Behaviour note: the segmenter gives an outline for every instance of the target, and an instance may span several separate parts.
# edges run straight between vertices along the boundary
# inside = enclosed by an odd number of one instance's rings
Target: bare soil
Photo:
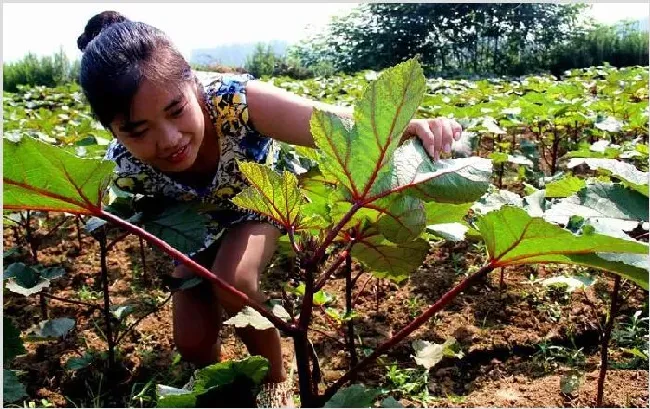
[[[430,407],[595,407],[596,386],[600,362],[599,343],[613,280],[608,274],[598,273],[596,285],[567,294],[546,292],[541,286],[529,284],[528,277],[545,278],[567,271],[568,267],[538,265],[506,270],[500,286],[500,271],[494,271],[486,279],[470,288],[376,364],[360,374],[358,381],[370,386],[395,389],[386,375],[388,365],[395,364],[401,369],[416,368],[411,342],[418,339],[439,343],[453,336],[461,347],[463,358],[445,358],[429,372]],[[187,381],[194,368],[178,356],[172,338],[171,301],[138,323],[122,340],[118,348],[118,368],[108,373],[103,359],[96,360],[90,367],[76,371],[65,370],[66,361],[87,351],[107,351],[103,333],[105,326],[101,310],[51,299],[46,303],[49,319],[67,316],[76,319],[76,327],[65,339],[40,343],[26,343],[27,353],[5,366],[23,371],[19,378],[26,386],[30,401],[46,399],[57,407],[152,407],[156,383],[180,387]],[[358,350],[370,349],[385,341],[457,283],[485,262],[485,253],[470,242],[434,244],[423,266],[406,281],[398,284],[362,273],[352,294],[357,299],[355,329],[362,342]],[[151,304],[164,302],[169,294],[162,289],[162,277],[174,268],[168,257],[154,249],[146,248],[146,273],[143,277],[139,240],[131,236],[113,246],[108,259],[110,298],[112,305],[130,304],[136,308],[129,324],[152,309]],[[37,260],[44,265],[62,265],[66,271],[65,276],[54,281],[48,293],[102,306],[99,245],[91,236],[83,235],[83,245],[80,251],[74,223],[67,223],[41,245]],[[331,384],[349,368],[351,361],[344,345],[343,333],[322,310],[316,309],[310,338],[318,355],[324,384]],[[648,407],[648,370],[647,366],[627,369],[610,369],[607,374],[604,403],[608,407]],[[37,296],[26,297],[4,290],[4,315],[10,317],[21,331],[26,331],[44,319]],[[621,322],[647,306],[648,294],[632,284],[624,283],[620,297],[622,303],[617,321]],[[263,279],[262,285],[273,298],[279,298],[288,267],[278,258]],[[246,349],[230,327],[223,330],[222,359],[236,359],[247,356]],[[324,289],[336,297],[331,308],[344,309],[345,279],[341,274],[330,279]],[[575,362],[559,357],[543,356],[539,344],[560,346],[565,351],[581,350],[584,359]],[[576,369],[581,375],[581,385],[567,396],[561,392],[561,377]],[[423,403],[409,394],[396,390],[390,394],[407,407],[421,407]],[[630,356],[613,344],[610,348],[610,366],[630,361]],[[287,367],[291,367],[293,342],[286,337],[283,342]],[[12,230],[4,228],[4,250],[15,246]],[[33,262],[27,253],[5,261]],[[354,265],[354,275],[361,273],[360,266]]]

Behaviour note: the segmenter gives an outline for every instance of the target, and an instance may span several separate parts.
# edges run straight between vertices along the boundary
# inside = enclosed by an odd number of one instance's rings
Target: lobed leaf
[[[206,225],[208,218],[204,215],[200,214],[194,206],[188,203],[177,203],[169,206],[159,215],[149,217],[143,220],[143,226],[145,230],[163,240],[178,250],[184,253],[191,253],[201,249],[204,245],[204,239],[207,229]]]
[[[354,109],[354,125],[349,121],[331,113],[315,110],[310,121],[311,129],[315,143],[323,154],[319,166],[325,174],[332,176],[350,191],[354,200],[365,198],[375,185],[390,170],[390,162],[405,130],[418,107],[425,91],[425,82],[421,66],[414,60],[409,60],[387,70],[375,81],[368,86]]]
[[[299,226],[299,215],[302,198],[295,175],[285,171],[281,176],[267,166],[251,162],[239,162],[239,168],[246,177],[251,185],[245,189],[232,199],[233,203],[243,208],[248,209],[269,217],[288,229],[292,227],[297,230]]]
[[[234,316],[223,322],[224,324],[233,325],[238,328],[243,328],[249,326],[249,325],[258,330],[263,330],[271,328],[274,328],[274,326],[267,318],[263,316],[256,310],[248,306],[246,306],[238,313]]]
[[[462,203],[473,202],[479,198],[487,191],[492,175],[492,162],[488,159],[475,157],[440,160],[435,162],[428,156],[419,139],[410,139],[399,147],[395,152],[391,166],[391,171],[375,187],[373,193],[375,197],[385,195],[389,192],[406,192],[420,197],[427,201],[434,200],[438,202],[453,203]]]
[[[403,243],[396,244],[389,241],[378,234],[358,239],[357,243],[352,248],[352,256],[360,262],[368,266],[376,276],[389,278],[397,282],[401,282],[406,278],[421,265],[429,249],[429,243],[421,238]]]
[[[11,142],[7,138],[3,139],[4,172],[3,177],[4,186],[3,203],[5,209],[30,209],[48,211],[59,211],[80,214],[96,214],[100,208],[102,192],[115,166],[113,162],[95,159],[83,159],[70,154],[59,148],[24,136],[19,142]]]
[[[559,226],[548,223],[541,218],[529,216],[525,210],[510,206],[509,205],[480,217],[477,222],[478,229],[486,243],[491,262],[494,267],[500,267],[519,264],[550,263],[565,263],[585,265],[607,270],[629,278],[646,289],[648,288],[647,271],[620,263],[605,260],[595,255],[599,252],[644,254],[648,252],[648,247],[643,244],[597,234],[586,234],[577,236]]]

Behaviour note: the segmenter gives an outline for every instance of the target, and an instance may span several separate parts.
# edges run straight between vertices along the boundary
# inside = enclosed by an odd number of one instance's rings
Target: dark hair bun
[[[105,11],[90,18],[85,28],[84,33],[79,36],[77,42],[78,48],[83,52],[89,43],[104,29],[115,23],[121,23],[119,22],[129,21],[126,17],[115,11]]]

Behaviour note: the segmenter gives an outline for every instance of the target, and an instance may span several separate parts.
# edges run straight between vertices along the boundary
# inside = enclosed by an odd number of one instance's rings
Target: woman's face
[[[164,89],[147,80],[143,80],[132,102],[129,122],[121,115],[115,118],[110,126],[117,139],[130,151],[133,156],[163,172],[180,172],[189,169],[195,161],[204,137],[205,121],[203,112],[198,100],[193,82],[185,82],[179,87],[174,86]]]

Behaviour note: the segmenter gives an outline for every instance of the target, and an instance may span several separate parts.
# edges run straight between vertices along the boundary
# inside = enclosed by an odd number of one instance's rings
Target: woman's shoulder
[[[217,72],[195,71],[197,78],[208,95],[212,96],[228,94],[234,94],[245,93],[246,84],[249,80],[253,80],[255,79],[253,75],[245,73],[223,73]]]

